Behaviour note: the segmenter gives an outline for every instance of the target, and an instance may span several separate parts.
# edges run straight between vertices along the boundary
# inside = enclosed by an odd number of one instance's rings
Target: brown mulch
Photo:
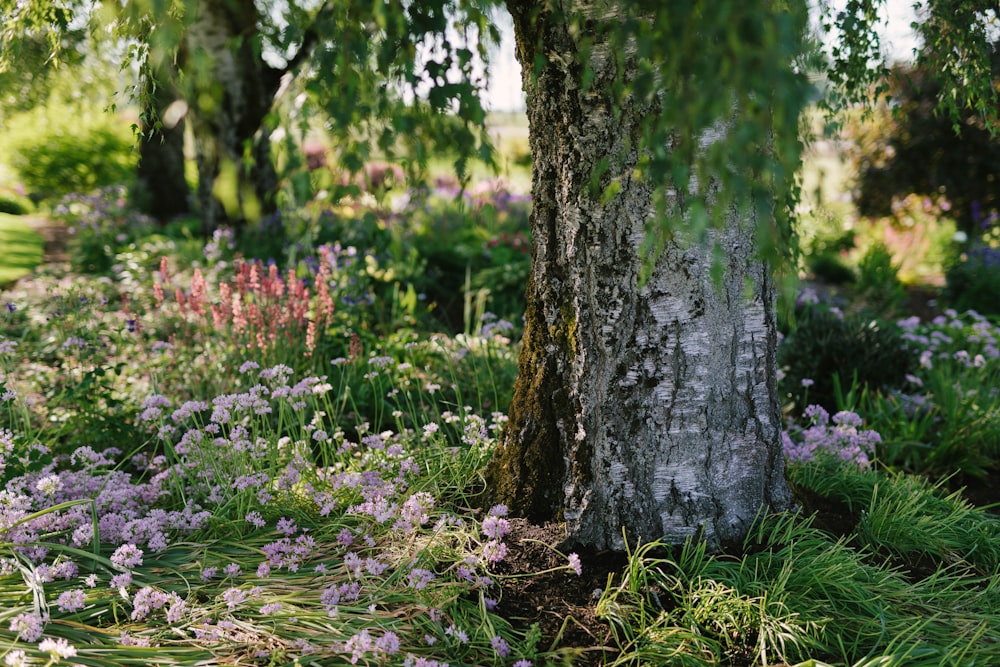
[[[559,543],[565,536],[562,528],[556,524],[534,525],[523,519],[510,519],[512,528],[505,540],[510,551],[496,570],[502,591],[497,611],[517,627],[525,628],[537,623],[542,638],[538,646],[542,651],[559,647],[576,666],[600,665],[615,653],[608,625],[596,617],[596,604],[612,576],[615,583],[619,582],[626,563],[625,555],[609,552],[598,553],[577,548],[582,564],[582,574],[578,576],[564,567],[568,560],[551,546]],[[564,568],[553,572],[535,574],[555,568]]]

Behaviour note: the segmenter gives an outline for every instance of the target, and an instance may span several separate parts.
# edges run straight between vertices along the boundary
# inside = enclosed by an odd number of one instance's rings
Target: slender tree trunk
[[[274,189],[277,181],[270,158],[267,131],[262,126],[279,86],[281,72],[270,67],[261,59],[258,41],[258,14],[253,0],[200,0],[196,8],[195,21],[188,27],[185,40],[186,64],[194,79],[194,95],[191,101],[191,120],[196,143],[199,178],[197,198],[205,232],[209,233],[224,222],[239,223],[254,219],[274,209]]]
[[[142,210],[163,222],[191,212],[190,190],[185,175],[184,134],[185,125],[182,120],[171,127],[161,127],[158,131],[149,126],[144,129],[140,144],[140,157],[137,176],[136,197]],[[148,118],[159,117],[169,105],[177,99],[178,94],[171,82],[175,79],[167,72],[161,70],[150,84],[156,86],[150,93]]]
[[[535,10],[534,2],[510,0],[527,95],[533,163],[533,257],[518,378],[507,424],[486,479],[496,499],[517,514],[538,521],[565,520],[568,542],[614,549],[663,537],[674,543],[698,535],[717,546],[741,540],[762,508],[785,509],[792,501],[784,478],[775,372],[774,289],[766,266],[755,254],[754,221],[732,218],[716,238],[726,253],[721,285],[711,278],[713,255],[705,246],[679,238],[664,249],[646,285],[639,287],[640,249],[652,208],[651,185],[630,178],[639,157],[630,147],[642,114],[653,112],[610,97],[614,63],[606,44],[594,43],[589,62],[596,80],[585,92],[580,86],[578,31],[569,30],[561,17]],[[587,185],[602,158],[625,155],[602,179],[621,179],[619,195],[603,204]],[[536,78],[533,72],[538,52],[546,58]]]

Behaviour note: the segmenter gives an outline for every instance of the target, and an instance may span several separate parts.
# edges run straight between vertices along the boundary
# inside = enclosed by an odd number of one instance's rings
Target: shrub
[[[869,307],[882,311],[892,311],[898,307],[904,296],[904,291],[898,275],[900,267],[894,263],[892,253],[884,243],[878,242],[871,245],[862,257],[858,265],[859,276],[856,285],[857,292],[865,299]]]
[[[118,252],[154,228],[154,220],[129,208],[125,186],[103,188],[89,195],[71,194],[63,198],[53,212],[54,217],[65,220],[70,234],[69,250],[71,267],[76,271],[97,274],[106,274],[110,272]]]
[[[778,358],[783,374],[780,385],[781,393],[801,408],[809,402],[818,404],[832,411],[837,409],[837,395],[840,387],[849,387],[855,380],[858,386],[876,389],[901,386],[916,363],[915,355],[905,347],[898,328],[894,325],[858,316],[843,316],[838,311],[816,306],[800,311],[796,326],[779,347]]]
[[[959,311],[972,310],[984,315],[993,315],[1000,314],[1000,249],[983,244],[975,244],[946,270],[946,288],[943,295],[950,306]]]
[[[92,111],[65,104],[51,104],[19,115],[10,122],[5,142],[10,152],[10,165],[36,199],[56,198],[74,192],[89,192],[100,187],[129,181],[135,173],[136,155],[132,152],[134,141],[127,125],[117,117],[100,111]]]
[[[28,198],[11,191],[0,191],[0,213],[4,213],[14,215],[25,215],[34,212],[34,206]]]

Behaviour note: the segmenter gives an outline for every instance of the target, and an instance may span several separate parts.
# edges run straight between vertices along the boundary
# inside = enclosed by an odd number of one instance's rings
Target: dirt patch
[[[58,263],[67,262],[69,258],[67,248],[67,244],[69,236],[68,229],[64,223],[40,217],[31,216],[24,219],[44,240],[43,263]]]
[[[558,647],[573,652],[573,665],[599,665],[614,654],[609,626],[596,617],[596,603],[612,576],[617,583],[627,562],[623,554],[577,550],[583,570],[579,576],[565,568],[568,559],[551,547],[564,538],[563,528],[553,524],[538,526],[521,519],[511,519],[512,528],[506,539],[510,551],[497,569],[503,593],[497,611],[517,627],[525,628],[537,623],[542,637],[538,647],[542,650]]]

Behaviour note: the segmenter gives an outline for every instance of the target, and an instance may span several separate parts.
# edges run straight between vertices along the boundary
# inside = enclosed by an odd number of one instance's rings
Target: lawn
[[[856,349],[850,374],[783,323],[782,393],[786,400],[785,457],[801,511],[761,517],[745,544],[716,555],[694,541],[677,548],[651,542],[619,555],[557,549],[559,526],[532,526],[481,499],[480,473],[504,424],[516,369],[520,296],[527,265],[527,198],[493,186],[467,198],[449,193],[391,208],[348,205],[286,214],[271,227],[238,237],[226,229],[200,241],[182,224],[159,229],[121,205],[115,192],[79,200],[71,209],[70,273],[50,269],[23,279],[0,296],[0,652],[7,664],[160,665],[725,665],[990,665],[1000,654],[1000,528],[992,496],[969,496],[961,488],[987,489],[1000,457],[1000,327],[977,313],[942,312],[936,319],[873,320],[811,294],[800,297],[799,322],[814,322],[834,350]],[[898,375],[873,375],[890,355],[906,360]],[[817,373],[830,367],[840,371],[835,382]]]
[[[0,286],[6,285],[31,272],[42,260],[44,243],[42,237],[35,232],[23,217],[0,213]]]

